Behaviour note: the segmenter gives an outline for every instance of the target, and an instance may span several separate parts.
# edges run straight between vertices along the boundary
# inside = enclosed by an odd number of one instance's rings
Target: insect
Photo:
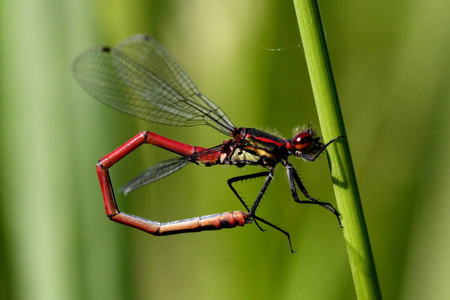
[[[193,146],[169,139],[149,131],[143,131],[112,152],[101,158],[96,166],[104,201],[107,216],[113,221],[139,229],[154,235],[167,235],[188,232],[193,232],[242,226],[253,221],[262,230],[258,222],[268,225],[286,235],[292,252],[289,233],[256,215],[256,210],[274,175],[275,166],[280,163],[286,168],[292,196],[295,202],[319,205],[335,215],[341,227],[340,215],[331,203],[320,201],[310,196],[293,166],[288,160],[289,155],[313,162],[336,138],[325,144],[321,142],[321,138],[309,127],[295,135],[293,139],[284,139],[263,131],[253,128],[236,127],[221,109],[198,90],[195,85],[165,49],[153,38],[143,35],[135,35],[123,41],[113,48],[107,47],[94,48],[83,53],[75,60],[73,67],[77,80],[86,91],[102,102],[118,110],[152,122],[169,125],[182,126],[208,125],[231,138],[212,148]],[[142,144],[151,144],[182,156],[161,162],[151,167],[121,189],[126,194],[136,189],[161,179],[179,170],[190,163],[201,163],[206,166],[223,165],[233,165],[240,167],[251,165],[264,167],[266,171],[232,178],[228,180],[228,185],[247,211],[237,211],[163,223],[156,222],[119,211],[116,201],[108,169]],[[259,177],[266,177],[264,183],[252,206],[248,206],[232,185],[236,182]],[[299,200],[297,189],[305,196],[307,200]]]

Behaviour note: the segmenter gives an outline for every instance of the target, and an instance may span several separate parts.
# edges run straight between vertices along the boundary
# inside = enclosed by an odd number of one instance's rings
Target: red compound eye
[[[314,140],[312,136],[309,132],[301,132],[295,136],[293,140],[293,146],[297,151],[306,152],[312,148],[314,143]]]

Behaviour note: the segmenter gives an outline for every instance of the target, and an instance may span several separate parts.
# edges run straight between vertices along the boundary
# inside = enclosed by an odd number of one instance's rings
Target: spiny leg
[[[230,188],[249,213],[251,211],[245,202],[236,190],[233,185],[233,183],[241,181],[245,181],[245,180],[257,178],[270,175],[269,174],[269,172],[262,172],[258,173],[252,174],[230,178],[227,182]],[[261,231],[265,231],[258,223],[255,218],[255,223],[257,226]]]
[[[261,218],[254,215],[253,214],[253,219],[256,220],[257,220],[269,226],[282,233],[287,237],[290,249],[292,253],[296,253],[295,252],[292,247],[290,236],[290,234],[286,231],[275,225]]]
[[[251,208],[250,213],[253,217],[255,214],[256,210],[259,205],[259,204],[269,185],[273,178],[273,171],[269,171],[265,181],[262,188],[259,193]]]
[[[292,247],[291,239],[290,238],[290,234],[286,231],[277,226],[270,222],[266,221],[266,220],[255,215],[255,212],[260,202],[270,183],[273,178],[273,172],[262,172],[258,173],[236,177],[229,179],[228,183],[231,189],[241,202],[244,206],[250,213],[255,223],[261,231],[265,231],[258,225],[257,220],[271,227],[285,235],[287,237],[290,249],[292,253],[296,253],[295,252]],[[249,210],[247,205],[240,196],[237,192],[232,185],[234,182],[261,177],[262,177],[267,176],[262,188],[255,201],[253,205],[251,210]]]
[[[269,172],[262,172],[258,173],[246,175],[234,177],[229,179],[227,182],[230,188],[237,197],[244,207],[250,212],[250,210],[245,202],[233,186],[233,183],[241,181],[246,181],[244,180],[252,179],[269,175]]]
[[[334,207],[331,203],[325,202],[320,201],[310,196],[303,184],[298,174],[293,166],[289,162],[286,166],[289,181],[290,185],[291,193],[295,202],[299,203],[310,204],[317,204],[331,212],[337,217],[340,226],[342,229],[342,226],[339,213]],[[296,184],[305,197],[310,200],[299,200],[298,196],[295,184]]]

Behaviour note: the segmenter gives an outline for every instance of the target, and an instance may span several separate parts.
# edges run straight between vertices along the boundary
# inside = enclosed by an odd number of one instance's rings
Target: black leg
[[[228,180],[227,182],[230,188],[242,204],[246,209],[247,211],[251,213],[251,212],[248,206],[233,186],[233,183],[250,179],[252,179],[269,175],[269,172],[261,172],[259,173],[251,174],[242,176],[234,177]],[[258,223],[256,218],[254,218],[255,223],[257,226],[261,231],[265,231]],[[266,221],[262,223],[269,223]]]
[[[290,236],[288,232],[273,224],[267,221],[266,220],[255,215],[256,210],[259,204],[269,185],[273,178],[273,172],[261,172],[254,174],[246,175],[232,178],[228,180],[228,184],[230,188],[247,210],[251,213],[253,219],[261,231],[265,231],[258,225],[257,221],[258,221],[267,225],[282,233],[287,237],[290,249],[293,254],[295,252],[292,247]],[[233,183],[236,182],[255,178],[262,177],[267,176],[262,188],[257,197],[250,211],[246,204],[233,186]],[[296,196],[296,190],[295,193]]]
[[[262,188],[259,193],[255,201],[252,206],[251,211],[250,209],[250,214],[254,216],[257,208],[260,202],[270,183],[273,178],[273,172],[267,172],[269,173],[267,176]]]
[[[251,174],[242,176],[234,177],[228,180],[227,182],[230,188],[237,197],[239,200],[247,210],[249,212],[251,211],[238,193],[233,186],[233,183],[236,182],[243,181],[260,177],[267,176],[269,175],[269,172],[261,172],[259,173]]]
[[[289,181],[290,185],[291,193],[295,202],[299,203],[320,205],[322,207],[333,213],[337,217],[340,227],[342,227],[340,216],[339,212],[335,209],[331,203],[325,202],[320,201],[310,196],[303,184],[298,174],[293,166],[289,162],[286,166]],[[298,186],[300,190],[303,194],[308,200],[299,200],[295,184]]]
[[[269,226],[282,233],[287,237],[290,249],[292,253],[296,253],[295,252],[292,247],[290,236],[290,234],[286,231],[275,225],[261,218],[254,215],[253,217],[254,219],[259,221]]]

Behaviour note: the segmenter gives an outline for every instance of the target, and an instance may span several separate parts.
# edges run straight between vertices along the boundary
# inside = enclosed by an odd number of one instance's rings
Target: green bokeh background
[[[92,99],[75,81],[71,71],[72,60],[85,49],[101,45],[112,45],[133,34],[146,33],[156,37],[172,54],[205,94],[220,106],[237,125],[277,131],[284,137],[291,137],[292,127],[318,123],[302,49],[294,10],[291,1],[234,0],[230,1],[155,1],[119,0],[109,1],[3,0],[0,5],[0,299],[355,299],[343,237],[334,217],[318,207],[295,204],[291,198],[284,169],[279,169],[258,213],[291,233],[295,254],[291,254],[284,236],[270,229],[263,233],[253,225],[231,230],[165,237],[155,237],[109,221],[105,214],[95,169],[96,161],[140,131],[149,130],[193,145],[214,146],[227,138],[207,127],[175,128],[147,123],[113,110]],[[450,101],[450,34],[449,1],[322,1],[321,8],[328,44],[384,299],[446,299],[450,293],[450,157]],[[192,166],[127,197],[118,196],[120,210],[159,221],[168,221],[242,208],[226,184],[227,178],[259,171],[255,168],[215,167]],[[174,155],[151,146],[144,146],[110,170],[113,181],[118,188],[151,164]],[[313,163],[294,161],[312,196],[335,203],[325,156]],[[253,201],[262,183],[261,179],[236,185],[248,202]]]

